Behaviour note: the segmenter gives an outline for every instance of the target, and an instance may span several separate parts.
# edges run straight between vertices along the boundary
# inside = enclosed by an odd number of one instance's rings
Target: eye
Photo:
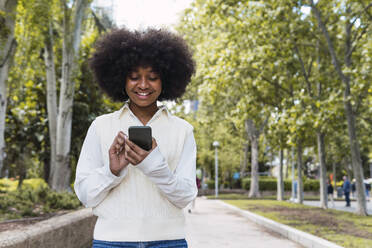
[[[133,81],[139,80],[137,79],[140,77],[135,76],[130,76],[129,79]]]
[[[158,77],[150,77],[149,80],[154,81],[158,80]]]

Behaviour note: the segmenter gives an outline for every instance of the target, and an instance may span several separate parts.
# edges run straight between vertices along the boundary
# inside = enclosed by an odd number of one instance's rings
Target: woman
[[[183,208],[193,201],[197,194],[195,179],[196,146],[193,134],[193,127],[187,122],[171,114],[166,107],[157,105],[158,100],[175,100],[182,95],[194,72],[194,63],[191,53],[183,39],[167,31],[151,29],[142,32],[120,29],[107,34],[98,41],[90,65],[100,87],[115,101],[125,102],[121,109],[112,113],[97,117],[91,124],[83,144],[76,171],[75,190],[78,197],[85,206],[93,208],[93,213],[98,217],[94,230],[93,247],[187,247],[184,229],[185,224]],[[127,135],[129,126],[144,126],[150,126],[152,130],[152,150],[145,151],[128,139]]]
[[[332,183],[331,184],[328,178],[327,180],[327,191],[328,199],[331,199],[332,207],[335,207],[333,193],[334,193],[334,189]]]

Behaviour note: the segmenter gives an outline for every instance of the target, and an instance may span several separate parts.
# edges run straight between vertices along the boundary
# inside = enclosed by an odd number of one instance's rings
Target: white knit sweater
[[[94,239],[109,241],[147,241],[180,239],[185,238],[183,208],[193,200],[197,194],[195,179],[196,144],[194,139],[192,126],[184,120],[173,116],[163,105],[146,125],[152,127],[152,134],[158,145],[138,166],[129,165],[123,169],[118,177],[112,174],[109,168],[109,160],[108,151],[115,137],[120,130],[127,134],[129,126],[143,125],[130,110],[126,103],[119,111],[101,116],[96,118],[89,129],[81,151],[77,167],[75,185],[75,191],[78,197],[86,207],[93,207],[93,213],[98,216],[94,232]]]

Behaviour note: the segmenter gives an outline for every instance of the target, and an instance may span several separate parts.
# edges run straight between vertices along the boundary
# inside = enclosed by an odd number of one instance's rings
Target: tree
[[[15,51],[16,45],[16,41],[14,38],[14,33],[16,10],[17,0],[1,0],[0,3],[0,175],[3,167],[5,142],[4,138],[5,126],[5,120],[7,104],[7,87],[6,82],[8,78],[8,74]]]
[[[310,0],[310,4],[312,11],[318,22],[320,30],[321,30],[327,42],[328,49],[331,56],[334,67],[337,74],[344,85],[344,102],[345,114],[347,119],[349,139],[354,176],[356,179],[356,186],[358,195],[357,200],[358,204],[357,213],[361,215],[367,215],[365,191],[364,180],[360,150],[356,130],[356,113],[351,102],[352,94],[351,90],[352,86],[352,78],[350,74],[345,73],[340,62],[339,56],[335,48],[334,41],[332,41],[329,31],[323,19],[323,11],[319,4],[315,4],[313,0]],[[344,40],[339,42],[344,42],[345,48],[343,51],[345,69],[349,70],[353,70],[352,56],[354,52],[367,36],[365,34],[368,30],[371,19],[371,15],[368,11],[372,6],[372,4],[366,5],[367,1],[359,1],[359,3],[352,3],[352,1],[347,1],[345,4],[344,11],[342,14],[345,18],[344,24],[345,26]],[[360,20],[360,25],[356,25],[356,20]],[[352,13],[353,7],[358,10]],[[367,15],[363,19],[362,15]]]
[[[77,74],[77,59],[81,38],[81,27],[84,16],[89,3],[89,0],[75,0],[73,8],[69,8],[66,1],[61,1],[63,10],[63,40],[62,63],[62,77],[57,120],[57,128],[51,130],[56,130],[56,162],[51,167],[51,185],[53,189],[60,191],[68,189],[69,185],[71,172],[70,167],[70,156],[71,130],[73,100],[75,83],[74,78]],[[53,91],[53,87],[47,89]]]

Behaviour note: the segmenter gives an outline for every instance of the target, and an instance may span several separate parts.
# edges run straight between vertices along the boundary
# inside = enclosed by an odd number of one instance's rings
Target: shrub
[[[208,189],[215,189],[215,180],[211,179],[207,179],[209,180],[206,180],[206,183],[208,187]],[[219,177],[218,184],[220,188],[221,185],[221,180]]]
[[[319,180],[311,179],[307,179],[304,183],[304,191],[319,191],[320,187],[320,185]]]
[[[18,182],[18,180],[14,180],[7,178],[4,178],[0,179],[0,192],[6,192],[13,191],[17,190]],[[40,187],[43,186],[47,186],[47,184],[43,179],[39,178],[33,178],[31,179],[26,179],[23,181],[22,188],[28,188],[30,187],[35,190]]]
[[[28,216],[35,216],[64,209],[75,209],[80,208],[81,204],[77,197],[72,193],[65,192],[61,193],[56,192],[50,189],[48,185],[44,181],[40,182],[39,180],[32,180],[30,183],[23,185],[21,190],[15,190],[4,193],[0,193],[0,220],[5,219],[11,219],[20,218]]]
[[[260,191],[276,191],[277,189],[277,179],[275,178],[267,178],[269,177],[261,178],[260,176],[259,181],[259,187]],[[319,189],[319,180],[309,179],[307,179],[304,183],[304,191],[318,191]],[[250,189],[251,178],[243,178],[242,181],[242,188],[246,190]],[[292,181],[287,179],[285,180],[284,181],[284,190],[286,191],[290,191],[292,187]]]

